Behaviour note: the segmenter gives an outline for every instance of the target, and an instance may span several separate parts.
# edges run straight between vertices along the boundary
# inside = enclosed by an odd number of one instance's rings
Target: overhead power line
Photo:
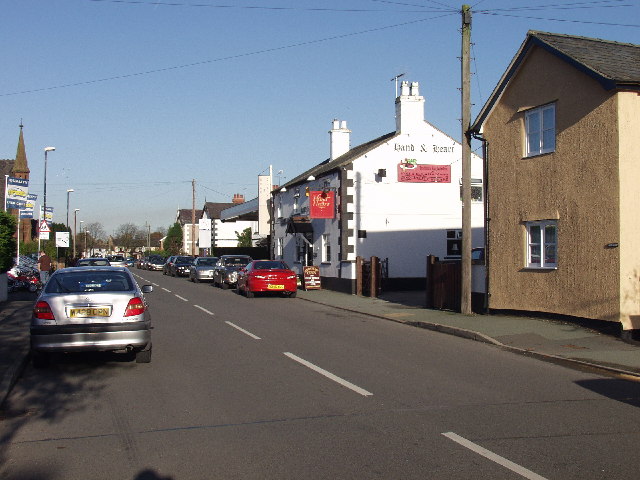
[[[219,5],[204,3],[170,2],[131,0],[87,0],[94,3],[108,3],[138,5],[153,6],[206,8],[225,9],[261,10],[282,11],[300,11],[323,12],[356,13],[362,13],[381,12],[388,13],[392,10],[386,9],[367,9],[345,8],[307,7],[289,7],[245,5]],[[393,11],[397,13],[424,13],[429,11],[423,8],[420,10],[409,10]],[[418,7],[418,5],[406,5],[409,6]],[[440,9],[434,11],[443,11]]]
[[[509,14],[505,13],[497,13],[485,11],[479,12],[473,12],[479,15],[486,15],[506,17],[517,18],[521,18],[539,20],[561,22],[569,23],[588,24],[621,27],[640,28],[640,24],[624,24],[605,22],[589,21],[583,20],[569,19],[565,19],[542,17]]]
[[[320,39],[305,41],[278,47],[274,47],[270,48],[202,61],[133,73],[77,82],[60,85],[0,94],[0,97],[19,95],[73,87],[148,75],[175,70],[190,68],[225,61],[246,57],[253,56],[300,47],[332,41],[350,37],[360,35],[401,27],[436,19],[455,14],[455,12],[414,20],[392,25],[385,26],[344,34],[337,35]]]

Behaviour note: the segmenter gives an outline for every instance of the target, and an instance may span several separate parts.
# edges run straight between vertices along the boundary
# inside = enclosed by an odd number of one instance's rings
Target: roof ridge
[[[635,47],[640,47],[640,45],[631,43],[621,42],[594,37],[590,37],[570,34],[565,34],[549,32],[542,31],[536,30],[528,30],[527,35],[539,36],[540,35],[547,35],[556,37],[577,39],[597,42],[610,44],[617,45]]]

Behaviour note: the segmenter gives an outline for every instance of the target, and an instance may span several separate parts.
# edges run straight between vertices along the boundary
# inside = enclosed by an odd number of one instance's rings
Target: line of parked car
[[[211,282],[215,286],[225,290],[235,288],[240,293],[251,299],[256,293],[279,293],[291,298],[296,297],[298,280],[296,272],[292,271],[284,261],[278,260],[255,260],[246,255],[223,255],[219,257],[195,257],[183,255],[175,255],[164,259],[159,256],[151,256],[142,258],[136,263],[136,267],[140,269],[163,271],[163,275],[178,277],[186,277],[194,283]]]

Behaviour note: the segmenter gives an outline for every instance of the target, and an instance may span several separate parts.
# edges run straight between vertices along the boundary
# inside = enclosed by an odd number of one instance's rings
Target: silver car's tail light
[[[34,307],[33,312],[35,318],[43,320],[55,320],[54,315],[48,303],[44,301],[38,301]]]
[[[133,297],[129,302],[125,310],[124,318],[125,317],[141,315],[146,310],[144,303],[141,298],[137,297]]]

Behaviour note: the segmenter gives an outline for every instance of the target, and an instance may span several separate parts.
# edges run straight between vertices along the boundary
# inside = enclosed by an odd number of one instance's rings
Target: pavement
[[[616,324],[606,322],[581,322],[516,315],[495,314],[485,315],[465,315],[454,312],[424,308],[425,292],[408,291],[384,293],[377,299],[324,290],[297,291],[299,299],[353,312],[364,314],[420,328],[424,328],[494,345],[499,348],[576,368],[585,369],[604,374],[612,374],[640,382],[640,341],[622,341]],[[36,295],[28,292],[14,292],[9,294],[8,300],[0,303],[0,406],[2,406],[29,359],[29,324]]]

